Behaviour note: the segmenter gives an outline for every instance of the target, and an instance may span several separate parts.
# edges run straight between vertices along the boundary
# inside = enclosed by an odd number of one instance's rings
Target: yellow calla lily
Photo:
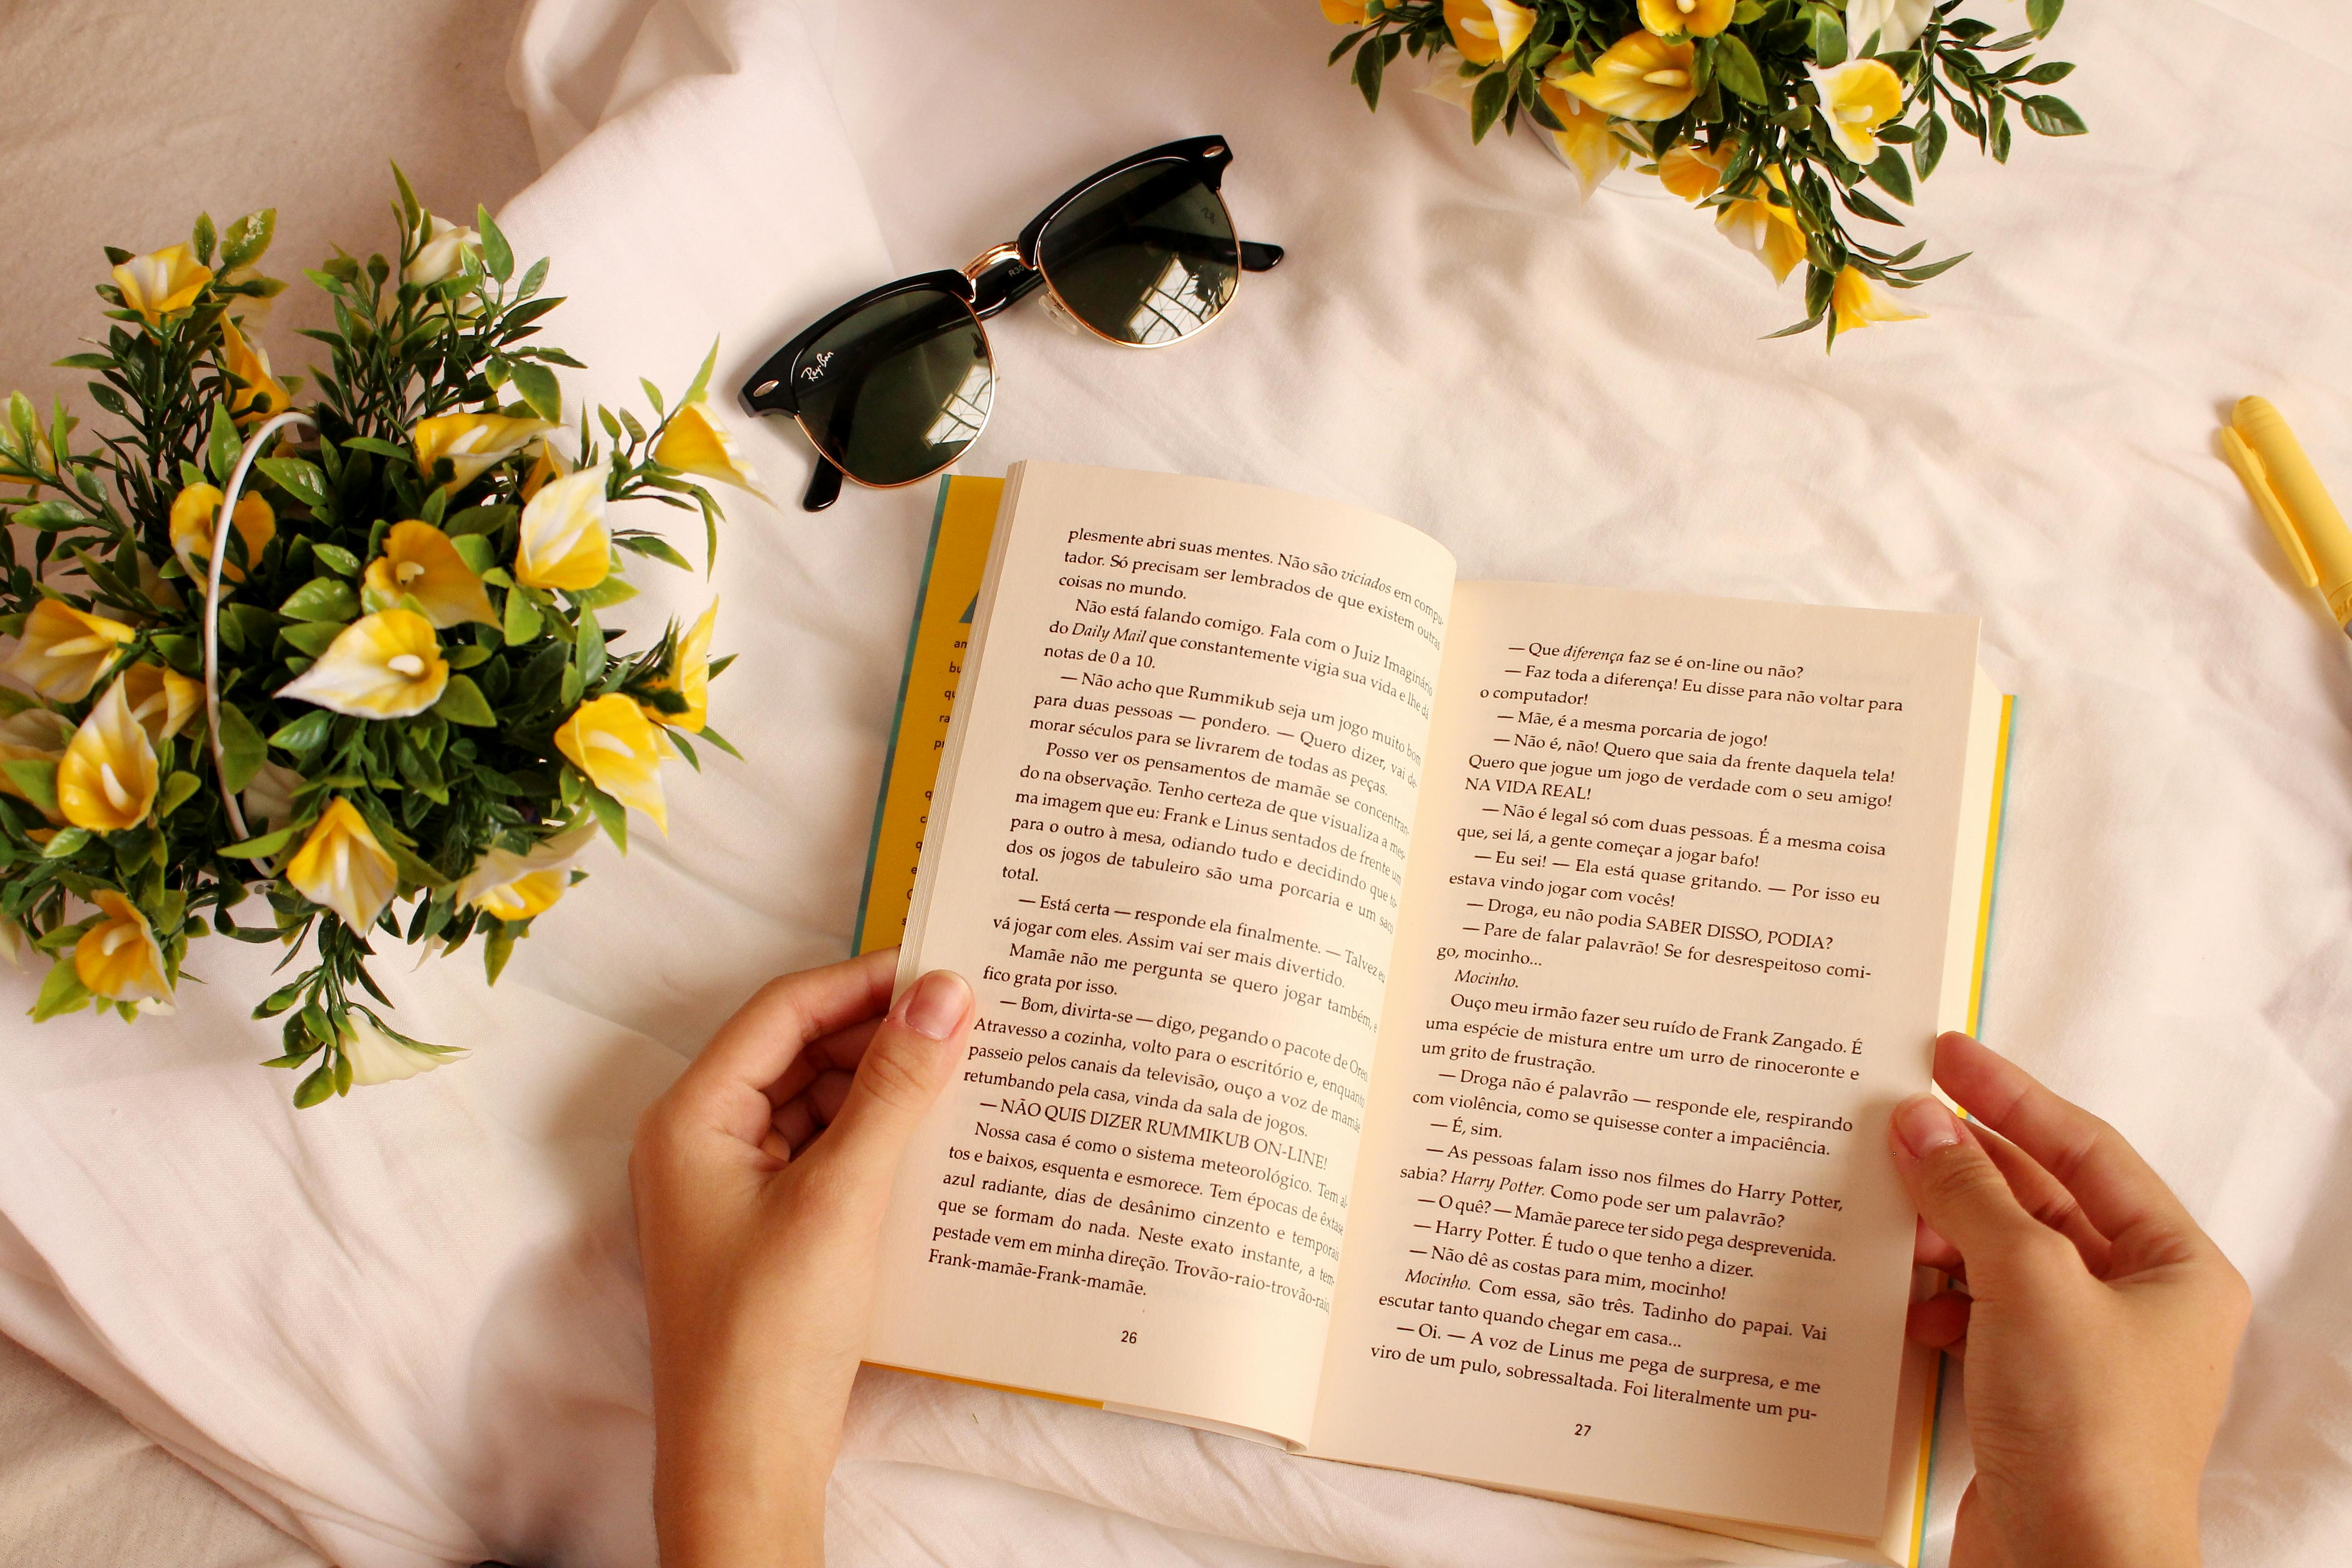
[[[1850,264],[1841,270],[1832,286],[1831,305],[1835,331],[1843,332],[1878,323],[1923,319],[1927,313],[1902,310],[1892,302],[1891,294],[1881,294],[1867,276]]]
[[[465,1057],[468,1053],[462,1047],[431,1045],[405,1037],[381,1027],[362,1015],[353,1013],[340,1030],[342,1053],[350,1064],[354,1086],[371,1086],[404,1079]]]
[[[596,836],[595,823],[590,819],[538,844],[523,855],[495,847],[484,852],[454,892],[457,904],[475,906],[500,920],[512,921],[531,919],[556,902],[569,886],[569,869]]]
[[[1689,202],[1696,202],[1716,191],[1732,153],[1728,144],[1710,150],[1682,142],[1658,159],[1658,175],[1665,189]]]
[[[450,488],[462,489],[497,464],[517,455],[545,432],[557,427],[548,421],[496,415],[463,414],[438,416],[419,421],[412,434],[418,468],[429,476],[439,459],[446,458],[452,463],[454,477]]]
[[[74,702],[85,698],[117,656],[121,645],[133,641],[134,632],[125,624],[45,598],[30,613],[17,648],[1,668],[26,681],[39,695],[53,701]]]
[[[527,503],[549,482],[573,471],[573,464],[543,436],[535,445],[535,455],[520,484],[519,492],[521,500]]]
[[[1537,17],[1532,8],[1504,0],[1444,0],[1443,15],[1454,44],[1465,60],[1475,65],[1510,59],[1527,41]]]
[[[224,494],[218,488],[206,482],[185,486],[173,500],[168,528],[172,545],[184,568],[199,585],[208,580],[209,552]],[[257,561],[262,548],[275,536],[275,518],[264,497],[248,490],[241,495],[231,520],[248,563]],[[222,577],[225,583],[242,583],[245,573],[233,557],[223,564]]]
[[[1876,58],[1854,59],[1826,70],[1814,69],[1811,75],[1820,96],[1820,111],[1842,151],[1857,163],[1867,165],[1879,155],[1877,130],[1902,111],[1904,88],[1895,71]]]
[[[733,485],[768,500],[749,464],[742,459],[727,427],[714,416],[706,401],[700,399],[674,410],[652,454],[656,461],[680,471]]]
[[[1639,0],[1638,12],[1645,30],[1663,37],[1716,37],[1729,26],[1738,0]]]
[[[1362,26],[1374,20],[1372,7],[1379,0],[1320,0],[1320,8],[1327,20],[1338,25]]]
[[[426,213],[420,232],[419,252],[403,269],[402,281],[424,286],[440,282],[461,272],[467,250],[478,251],[482,237],[475,228],[457,225]]]
[[[232,392],[228,400],[232,418],[242,426],[286,411],[291,405],[291,394],[274,375],[267,351],[248,342],[233,321],[222,321],[224,368],[244,385]]]
[[[72,721],[52,710],[32,706],[0,720],[0,763],[14,761],[60,761],[77,729]],[[0,793],[25,800],[30,800],[4,773],[0,773]],[[62,817],[44,810],[44,815],[53,822],[62,822]]]
[[[90,898],[107,918],[85,931],[77,942],[73,959],[77,979],[95,995],[117,1003],[164,1003],[173,994],[162,952],[146,916],[120,891],[100,888]]]
[[[316,661],[277,693],[338,712],[370,719],[406,717],[428,709],[441,698],[450,673],[430,621],[406,608],[391,608],[362,616],[344,629]]]
[[[198,262],[186,244],[132,258],[112,268],[111,276],[127,309],[136,311],[149,326],[156,326],[163,316],[188,308],[214,275],[211,269]]]
[[[159,783],[157,753],[127,700],[128,676],[117,678],[84,719],[60,761],[55,784],[60,811],[69,825],[101,833],[120,831],[139,825],[152,808]]]
[[[1579,177],[1582,196],[1589,198],[1607,176],[1626,161],[1629,150],[1612,128],[1610,116],[1549,82],[1539,85],[1538,93],[1561,124],[1560,130],[1549,132],[1557,150]]]
[[[284,871],[285,879],[311,901],[332,910],[355,932],[365,932],[390,902],[397,888],[397,868],[363,817],[347,800],[338,797],[330,801]]]
[[[1717,209],[1716,221],[1718,232],[1758,257],[1779,282],[1784,281],[1791,270],[1807,258],[1808,239],[1792,208],[1775,205],[1759,195],[1728,202]],[[1778,169],[1766,170],[1765,179],[1778,191],[1786,187]]]
[[[1852,47],[1858,51],[1869,45],[1874,34],[1877,39],[1874,54],[1883,55],[1909,48],[1918,38],[1937,0],[1845,0],[1844,28]]]
[[[1591,71],[1574,71],[1570,56],[1559,56],[1545,68],[1544,79],[1604,112],[1622,119],[1649,121],[1669,119],[1688,107],[1696,95],[1694,45],[1687,41],[1670,43],[1643,30],[1625,35],[1596,59]]]
[[[657,689],[676,690],[688,705],[683,712],[669,715],[647,705],[646,715],[656,722],[698,734],[707,722],[709,673],[709,653],[719,601],[715,597],[701,616],[677,641],[670,666],[651,685]]]
[[[599,789],[625,805],[644,812],[667,835],[666,804],[658,775],[659,763],[674,752],[659,727],[649,721],[636,703],[617,691],[581,704],[553,736],[558,749]]]
[[[120,678],[133,718],[140,723],[152,743],[160,747],[164,741],[177,735],[204,707],[204,685],[168,668],[146,661],[131,666]]]
[[[605,473],[601,467],[567,475],[546,484],[526,505],[520,518],[514,575],[520,583],[537,588],[579,592],[596,586],[610,574],[611,546],[605,521]]]
[[[367,565],[363,580],[370,609],[396,607],[404,595],[415,599],[430,623],[439,630],[467,622],[497,624],[483,581],[466,563],[448,536],[428,523],[408,520],[393,525],[383,541],[383,553]]]

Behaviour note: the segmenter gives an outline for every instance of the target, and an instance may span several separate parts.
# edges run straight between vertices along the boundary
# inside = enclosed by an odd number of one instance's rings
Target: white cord
[[[249,830],[226,777],[225,750],[221,735],[217,648],[217,619],[226,543],[238,495],[253,464],[268,439],[282,426],[298,422],[317,428],[315,421],[306,414],[290,410],[268,420],[247,440],[226,484],[211,545],[204,619],[204,668],[209,745],[224,805],[237,840],[249,837]],[[247,571],[257,569],[258,561],[248,561]]]

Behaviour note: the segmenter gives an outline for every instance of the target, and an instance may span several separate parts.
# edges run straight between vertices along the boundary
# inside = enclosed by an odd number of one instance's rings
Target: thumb
[[[971,988],[959,974],[940,969],[923,975],[898,1001],[868,1042],[839,1112],[833,1118],[823,1142],[829,1162],[843,1165],[856,1179],[886,1182],[899,1162],[912,1132],[937,1099],[962,1057],[975,1005]]]
[[[1925,1222],[1959,1251],[1973,1283],[2026,1268],[2047,1255],[2046,1242],[2064,1240],[2022,1208],[2001,1172],[1981,1145],[1940,1100],[1924,1093],[1905,1101],[1893,1113],[1889,1136],[1899,1172]]]

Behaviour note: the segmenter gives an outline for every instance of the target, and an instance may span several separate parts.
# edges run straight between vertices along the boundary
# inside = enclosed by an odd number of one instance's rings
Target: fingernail
[[[1906,1148],[1915,1158],[1923,1157],[1936,1151],[1960,1142],[1961,1133],[1956,1117],[1933,1095],[1921,1094],[1901,1103],[1894,1113],[1894,1125]]]
[[[910,991],[902,1015],[903,1022],[915,1032],[935,1040],[944,1040],[953,1032],[971,1005],[971,992],[967,983],[958,974],[943,970],[924,974]]]

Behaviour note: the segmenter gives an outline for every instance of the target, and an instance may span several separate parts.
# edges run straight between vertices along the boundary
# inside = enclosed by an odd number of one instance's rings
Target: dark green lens
[[[951,463],[980,433],[992,405],[992,367],[984,334],[970,306],[952,293],[927,288],[888,296],[832,327],[801,354],[793,370],[799,418],[819,447],[850,477],[871,485],[895,485],[917,480]]]
[[[1056,214],[1039,237],[1039,264],[1053,289],[1068,310],[1098,332],[1122,342],[1147,345],[1173,342],[1202,328],[1232,298],[1239,274],[1237,241],[1223,204],[1191,162],[1168,159],[1123,171],[1092,185]]]

